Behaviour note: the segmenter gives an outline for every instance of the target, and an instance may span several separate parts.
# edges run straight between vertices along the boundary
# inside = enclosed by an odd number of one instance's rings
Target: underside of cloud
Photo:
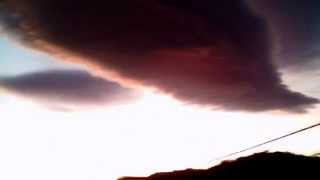
[[[113,82],[107,81],[101,78],[95,77],[83,71],[72,71],[70,70],[66,71],[59,70],[57,71],[48,71],[32,73],[13,77],[0,78],[0,87],[7,90],[8,92],[31,100],[57,110],[76,110],[80,108],[89,108],[97,106],[117,105],[128,103],[136,99],[139,95],[138,91],[136,91],[122,87],[118,84]]]
[[[253,13],[244,0],[235,1],[195,0],[120,0],[116,1],[80,0],[76,1],[56,0],[6,0],[2,6],[6,11],[3,16],[8,16],[12,18],[2,18],[4,29],[16,33],[25,44],[62,57],[66,60],[89,65],[93,72],[103,72],[105,78],[115,80],[125,85],[129,82],[141,86],[152,87],[171,95],[185,102],[203,105],[225,110],[239,111],[252,111],[285,110],[297,112],[303,112],[317,102],[318,100],[290,90],[282,83],[280,75],[272,63],[272,44],[268,27],[266,21]]]

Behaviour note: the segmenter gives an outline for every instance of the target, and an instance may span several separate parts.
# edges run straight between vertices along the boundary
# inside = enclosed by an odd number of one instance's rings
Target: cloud
[[[257,9],[258,12],[267,20],[274,32],[274,36],[276,37],[278,49],[278,59],[277,64],[282,67],[291,66],[307,66],[307,69],[319,68],[319,64],[315,67],[310,65],[319,60],[320,52],[320,37],[319,39],[320,31],[320,2],[317,0],[307,0],[303,1],[299,0],[249,0]]]
[[[225,110],[244,111],[288,110],[301,113],[319,101],[290,90],[282,83],[280,76],[272,62],[271,57],[272,53],[270,33],[266,22],[251,11],[245,1],[226,1],[204,0],[195,1],[189,0],[182,1],[168,0],[145,0],[95,1],[80,0],[75,2],[62,0],[5,0],[9,16],[14,15],[16,23],[5,23],[7,28],[17,32],[24,43],[39,49],[61,56],[66,60],[89,65],[92,71],[103,71],[105,78],[115,80],[125,85],[130,81],[130,85],[141,85],[158,89],[188,103],[203,105]]]
[[[59,110],[76,110],[79,108],[86,108],[99,106],[99,107],[103,106],[127,103],[134,100],[139,96],[139,92],[122,87],[116,83],[105,80],[101,78],[95,77],[83,71],[61,70],[38,72],[12,77],[1,78],[0,83],[0,87],[7,90],[10,93],[27,98],[44,105],[52,109]]]
[[[320,158],[314,157],[310,157],[299,155],[293,155],[295,154],[276,152],[278,153],[260,153],[252,155],[248,157],[244,157],[234,161],[226,161],[215,167],[205,170],[192,170],[192,169],[181,171],[177,171],[169,173],[159,173],[149,176],[150,177],[132,178],[128,177],[119,179],[120,180],[176,180],[174,179],[184,180],[197,179],[197,180],[220,179],[225,179],[229,178],[234,179],[259,179],[263,177],[267,179],[276,179],[280,177],[292,178],[301,177],[305,179],[315,179],[319,178],[319,174],[317,169],[320,164]]]

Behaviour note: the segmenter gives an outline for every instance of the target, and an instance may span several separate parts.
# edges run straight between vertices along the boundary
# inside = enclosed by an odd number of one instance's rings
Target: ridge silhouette
[[[152,175],[148,177],[123,177],[118,180],[206,180],[225,179],[229,178],[236,179],[275,179],[284,178],[288,179],[291,178],[316,179],[320,179],[319,167],[320,167],[320,157],[305,156],[282,152],[278,152],[274,153],[263,152],[246,157],[243,157],[233,161],[223,161],[220,165],[204,170],[187,169],[187,170],[178,171],[163,173],[157,173]]]

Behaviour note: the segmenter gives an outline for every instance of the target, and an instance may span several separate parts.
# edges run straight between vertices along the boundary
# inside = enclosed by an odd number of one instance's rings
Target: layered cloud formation
[[[65,71],[48,71],[32,73],[13,77],[2,78],[0,81],[0,87],[9,91],[10,92],[22,97],[27,98],[51,108],[58,110],[76,110],[80,108],[88,108],[98,106],[103,106],[127,103],[134,100],[139,96],[138,92],[130,89],[124,88],[117,84],[91,75],[83,71],[73,71],[69,70]]]
[[[285,110],[297,112],[303,112],[307,108],[318,102],[318,100],[290,90],[282,83],[280,75],[273,64],[272,57],[272,36],[267,21],[250,9],[246,1],[186,0],[182,1],[172,0],[144,0],[94,1],[80,0],[76,1],[56,0],[6,0],[1,9],[5,9],[2,20],[4,29],[18,34],[24,43],[34,47],[62,57],[66,60],[89,65],[92,71],[103,71],[104,77],[126,85],[128,80],[135,85],[153,87],[158,89],[188,103],[198,104],[225,110],[257,111],[276,110]]]

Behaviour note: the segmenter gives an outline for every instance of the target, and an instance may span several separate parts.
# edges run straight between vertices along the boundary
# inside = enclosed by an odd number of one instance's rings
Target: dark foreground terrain
[[[289,179],[293,178],[306,180],[309,179],[320,180],[320,157],[311,157],[286,153],[276,152],[278,153],[260,153],[252,155],[248,157],[240,158],[234,161],[226,161],[215,167],[205,170],[195,170],[191,169],[180,171],[171,172],[165,173],[157,173],[152,175],[148,177],[127,177],[121,178],[118,180],[198,180],[231,179],[270,179],[274,180],[279,179]]]

